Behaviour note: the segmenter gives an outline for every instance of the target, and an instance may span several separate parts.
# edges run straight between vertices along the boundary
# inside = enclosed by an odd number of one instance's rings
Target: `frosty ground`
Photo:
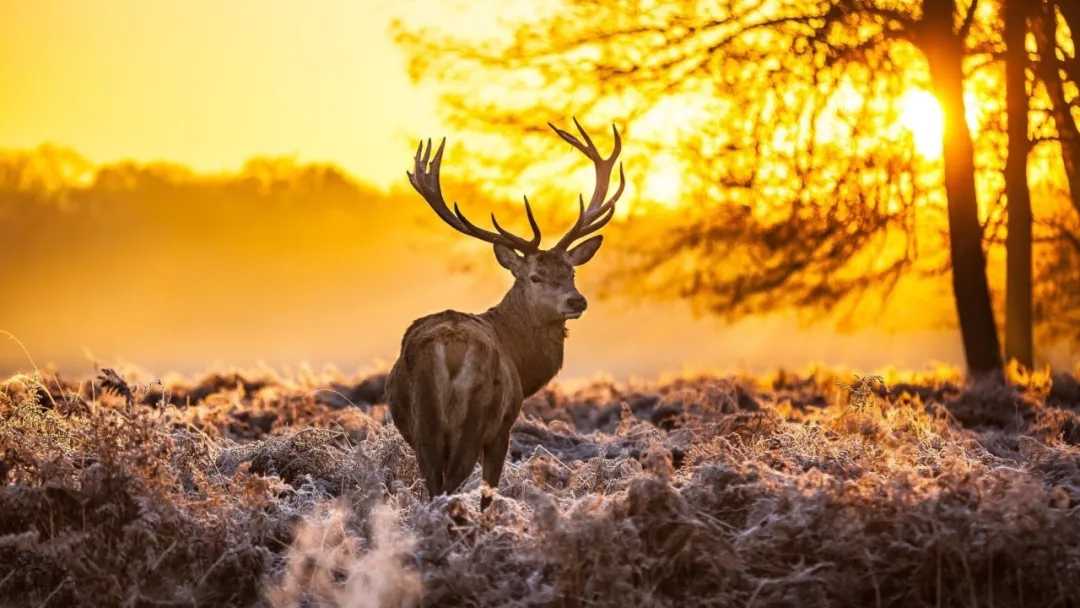
[[[1008,382],[965,384],[955,372],[897,373],[865,378],[827,370],[754,376],[679,377],[657,382],[593,383],[577,391],[545,390],[527,401],[516,427],[498,496],[487,512],[479,512],[480,482],[476,471],[457,495],[428,501],[412,457],[381,404],[382,375],[351,379],[335,374],[214,373],[193,381],[156,382],[129,372],[70,382],[51,373],[17,375],[0,384],[0,606],[888,606],[1080,606],[1080,386],[1075,375],[1012,371]]]

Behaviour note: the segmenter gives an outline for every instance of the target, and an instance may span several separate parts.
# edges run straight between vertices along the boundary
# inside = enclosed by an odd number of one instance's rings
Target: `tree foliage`
[[[617,120],[640,155],[628,159],[640,193],[647,175],[665,162],[680,172],[678,208],[670,213],[649,212],[649,227],[627,224],[629,252],[613,275],[615,289],[691,298],[706,310],[734,317],[791,307],[817,314],[849,309],[873,293],[886,302],[898,284],[946,275],[957,258],[949,255],[950,205],[957,199],[947,180],[949,149],[940,156],[919,150],[913,138],[932,125],[904,124],[905,101],[915,91],[934,91],[952,116],[965,115],[974,141],[965,166],[953,174],[970,174],[978,197],[965,204],[965,232],[990,249],[991,271],[1004,241],[1006,133],[1001,5],[995,1],[783,0],[674,1],[563,0],[539,11],[535,19],[507,24],[504,35],[478,39],[398,26],[399,39],[411,55],[413,77],[436,80],[450,120],[467,132],[484,134],[484,144],[513,137],[526,143],[508,152],[505,146],[478,146],[471,155],[479,166],[495,161],[503,177],[516,177],[536,163],[537,151],[557,143],[542,135],[542,124],[576,114],[593,126]],[[1055,273],[1075,267],[1075,256],[1058,254],[1068,241],[1044,214],[1035,240],[1042,256],[1057,263],[1038,268],[1036,291],[1044,294]],[[947,9],[953,21],[944,23],[959,55],[954,107],[948,108],[932,66],[945,46],[930,15]],[[1042,304],[1035,310],[1045,324],[1066,307],[1061,301]],[[992,315],[982,314],[981,331],[993,326]],[[1050,179],[1032,186],[1050,188]]]

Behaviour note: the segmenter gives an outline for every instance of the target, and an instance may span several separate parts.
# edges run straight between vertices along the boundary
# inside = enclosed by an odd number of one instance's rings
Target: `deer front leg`
[[[509,443],[510,432],[508,428],[506,433],[484,448],[482,463],[482,476],[487,486],[482,493],[480,508],[483,512],[491,502],[493,494],[497,491]]]

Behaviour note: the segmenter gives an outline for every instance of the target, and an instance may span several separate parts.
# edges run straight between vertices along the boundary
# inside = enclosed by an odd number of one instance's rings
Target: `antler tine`
[[[602,157],[591,138],[575,117],[573,121],[585,142],[550,123],[548,124],[559,136],[592,160],[595,169],[596,183],[593,195],[586,208],[583,197],[579,195],[579,215],[573,226],[553,249],[566,250],[574,241],[600,229],[610,221],[614,214],[615,205],[625,189],[625,176],[622,163],[619,164],[619,185],[615,193],[605,201],[610,183],[611,174],[622,147],[621,137],[616,126],[612,125],[614,142],[612,152],[607,158]]]
[[[576,117],[572,117],[572,121],[584,140],[587,148],[594,153],[596,157],[599,157],[599,150],[598,150],[588,134],[582,126],[577,120]]]
[[[429,163],[432,142],[428,138],[426,152],[424,146],[424,140],[420,140],[414,159],[414,169],[412,173],[406,172],[411,184],[443,221],[460,230],[454,217],[447,207],[443,199],[439,177],[440,164],[445,144],[445,138],[443,138],[433,160]]]
[[[462,233],[490,243],[508,246],[525,254],[537,250],[542,236],[527,199],[525,200],[526,212],[534,237],[528,241],[503,229],[492,214],[492,220],[497,232],[493,232],[480,228],[467,219],[455,201],[452,212],[443,198],[440,179],[441,163],[446,141],[444,137],[432,158],[432,142],[428,138],[426,149],[422,139],[419,144],[414,158],[414,172],[406,172],[411,185],[424,199],[435,213],[447,224]]]
[[[617,129],[616,125],[613,122],[612,126],[613,132],[613,150],[609,158],[610,161],[614,161],[621,153],[622,145],[621,136]],[[620,165],[620,172],[621,170],[621,163]]]
[[[535,249],[539,246],[541,239],[541,233],[532,211],[527,196],[523,196],[525,209],[526,213],[533,235],[532,239],[528,243],[531,248]],[[514,239],[520,238],[502,228],[498,222],[494,212],[491,216],[492,224],[500,234],[507,238]]]
[[[548,125],[557,135],[591,159],[593,159],[594,155],[592,151],[573,135],[568,132],[561,129],[549,121]]]
[[[625,187],[625,178],[622,165],[620,162],[620,182],[618,187],[612,197],[592,214],[588,214],[592,219],[587,221],[590,222],[580,230],[583,235],[592,233],[598,230],[608,223],[614,217],[615,204],[622,194]]]

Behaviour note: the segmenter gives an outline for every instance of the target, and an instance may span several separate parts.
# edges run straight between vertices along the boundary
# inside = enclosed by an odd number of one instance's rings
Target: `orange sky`
[[[390,20],[399,16],[413,21],[445,16],[431,14],[432,5],[388,1],[256,2],[110,0],[106,2],[46,1],[0,3],[0,134],[0,148],[30,148],[47,141],[69,146],[97,162],[127,158],[177,161],[201,170],[235,169],[254,154],[295,155],[300,161],[329,160],[382,187],[401,178],[415,133],[442,133],[431,96],[414,88],[408,80],[403,56],[387,33]]]
[[[392,39],[388,26],[394,18],[459,34],[489,37],[500,32],[498,19],[517,18],[543,10],[544,2],[413,2],[332,0],[313,3],[193,0],[181,3],[116,0],[101,3],[45,0],[0,3],[0,89],[8,93],[0,97],[0,148],[32,148],[46,141],[70,147],[97,163],[123,159],[175,161],[203,171],[235,170],[253,155],[289,155],[300,161],[330,161],[381,187],[403,184],[403,168],[419,136],[457,135],[439,120],[434,92],[409,82],[404,55]],[[923,90],[906,101],[902,125],[920,135],[920,152],[934,148],[940,128],[930,95]],[[665,156],[642,181],[645,197],[677,200],[680,165]],[[658,108],[659,126],[644,118],[640,132],[669,132],[683,111]]]
[[[0,145],[0,149],[29,149],[47,141],[71,148],[98,164],[122,159],[176,161],[200,171],[233,171],[254,155],[289,155],[301,162],[330,161],[365,181],[384,187],[401,186],[418,135],[456,135],[437,116],[434,93],[409,82],[404,55],[390,38],[389,23],[397,17],[411,24],[434,24],[451,32],[489,36],[498,31],[497,17],[529,15],[544,5],[531,1],[467,3],[324,0],[316,3],[189,0],[183,3],[143,0],[75,1],[0,2]],[[837,335],[830,327],[799,331],[792,322],[752,320],[725,330],[717,320],[692,318],[683,306],[627,310],[621,305],[604,303],[575,331],[568,355],[568,375],[590,375],[605,370],[621,374],[642,374],[689,367],[738,366],[769,368],[821,361],[862,366],[914,366],[937,359],[959,362],[959,344],[954,332],[890,335],[872,331],[852,336]],[[394,356],[397,337],[380,341],[362,352],[343,344],[339,352],[314,342],[273,360],[284,365],[290,360],[340,361],[350,366]],[[644,177],[643,196],[678,199],[679,165],[673,161],[668,171],[656,169]],[[924,94],[905,101],[903,127],[924,131],[934,109]],[[99,355],[153,364],[154,345],[137,348],[107,348]],[[494,302],[504,285],[485,292],[483,302],[471,296],[436,304],[474,311]],[[233,351],[222,351],[224,363],[248,365],[265,353],[249,352],[232,343]],[[445,294],[463,293],[461,284],[446,284]],[[162,367],[184,367],[174,359],[160,359]],[[417,302],[415,315],[430,309],[431,302]],[[88,338],[77,346],[95,351],[96,342]],[[421,266],[441,277],[445,267]],[[637,331],[629,347],[624,329]]]

